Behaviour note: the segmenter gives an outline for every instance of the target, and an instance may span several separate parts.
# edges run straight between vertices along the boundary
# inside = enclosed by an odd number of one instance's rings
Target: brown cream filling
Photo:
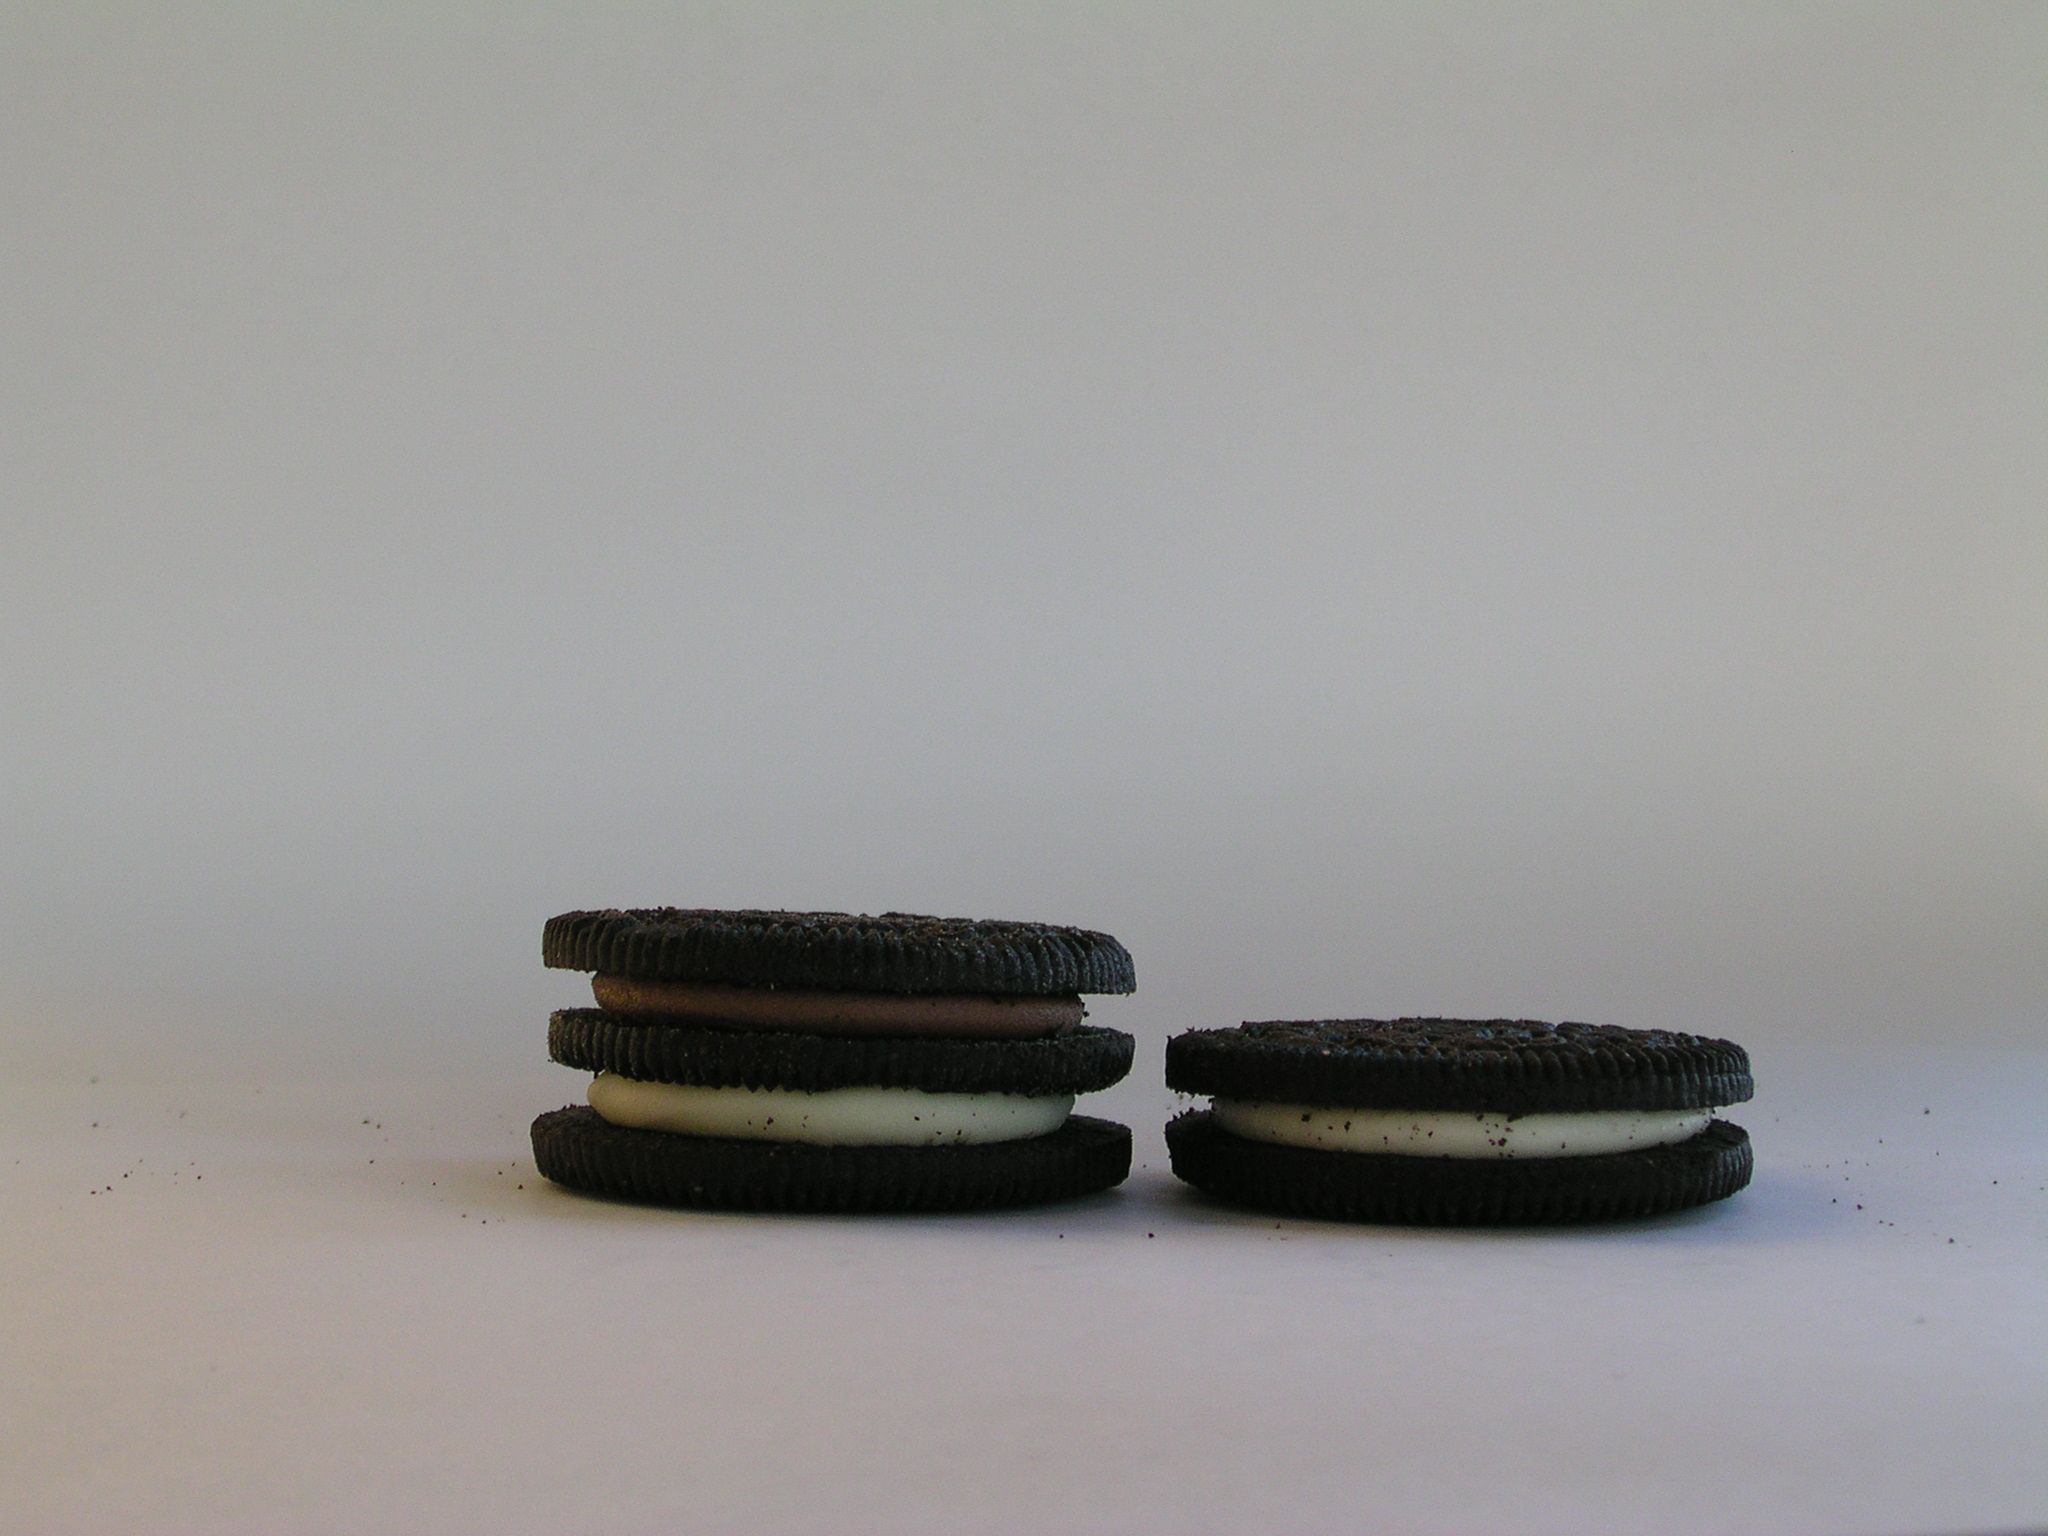
[[[974,1036],[988,1038],[1026,1038],[1058,1034],[1074,1028],[1086,1014],[1079,995],[1041,997],[970,994],[886,994],[741,987],[704,983],[646,981],[599,973],[592,982],[596,1003],[606,1011],[634,1016],[826,1034]]]

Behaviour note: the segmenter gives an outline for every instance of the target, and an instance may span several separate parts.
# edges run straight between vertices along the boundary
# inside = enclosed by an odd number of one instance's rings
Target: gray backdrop
[[[1279,1014],[1501,1012],[1716,1029],[1758,1048],[2040,1038],[2048,982],[2048,455],[2044,455],[2048,7],[2022,5],[673,7],[80,7],[25,3],[1,11],[0,1047],[10,1059],[410,1061],[535,1062],[543,1010],[578,994],[537,967],[541,919],[568,906],[655,903],[893,908],[1082,922],[1131,944],[1142,993],[1097,1015],[1140,1032],[1142,1078],[1171,1029]]]

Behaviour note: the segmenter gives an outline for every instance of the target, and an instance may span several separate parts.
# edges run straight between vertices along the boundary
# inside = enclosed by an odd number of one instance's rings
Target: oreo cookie
[[[659,908],[570,912],[548,920],[543,933],[544,964],[641,980],[905,995],[944,993],[1030,997],[1133,992],[1136,984],[1132,956],[1113,937],[1091,930],[1026,922],[956,919],[891,912],[875,916],[828,912]]]
[[[1121,1081],[1133,1057],[1129,1035],[1082,1024],[1081,991],[1132,991],[1136,981],[1129,955],[1112,937],[1080,928],[920,917],[661,908],[568,913],[545,924],[542,957],[551,966],[594,970],[595,1008],[559,1010],[549,1021],[549,1054],[559,1063],[593,1073],[588,1106],[542,1115],[533,1125],[534,1156],[545,1177],[586,1192],[657,1203],[727,1209],[853,1211],[951,1210],[1061,1199],[1112,1187],[1128,1175],[1131,1143],[1126,1127],[1070,1114],[1074,1097]]]
[[[551,1016],[548,1039],[551,1059],[567,1067],[668,1084],[820,1092],[860,1086],[915,1089],[930,1093],[997,1093],[1034,1096],[1078,1094],[1108,1088],[1128,1075],[1133,1056],[1132,1036],[1109,1028],[1083,1027],[1058,1036],[1024,1040],[856,1037],[742,1031],[627,1019],[592,1009],[559,1010]]]
[[[1074,1115],[1044,1137],[951,1147],[895,1146],[830,1146],[673,1135],[613,1125],[591,1108],[570,1107],[539,1116],[532,1129],[536,1164],[544,1177],[586,1193],[646,1203],[721,1210],[858,1213],[951,1211],[1043,1203],[1090,1194],[1116,1186],[1128,1176],[1131,1158],[1130,1133],[1120,1124]]]
[[[1166,1130],[1175,1175],[1212,1195],[1256,1208],[1343,1220],[1446,1225],[1588,1222],[1642,1217],[1726,1198],[1748,1184],[1753,1166],[1748,1135],[1714,1114],[1754,1093],[1747,1054],[1731,1042],[1664,1031],[1512,1020],[1401,1019],[1258,1023],[1182,1034],[1167,1044],[1166,1083],[1176,1091],[1212,1096],[1212,1107],[1179,1115]]]

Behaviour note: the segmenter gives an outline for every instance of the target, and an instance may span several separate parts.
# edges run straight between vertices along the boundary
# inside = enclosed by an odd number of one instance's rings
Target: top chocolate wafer
[[[902,913],[860,915],[844,913],[660,908],[569,912],[549,919],[543,930],[544,964],[638,979],[883,993],[973,993],[1032,996],[1132,992],[1136,988],[1133,960],[1123,945],[1108,935],[1086,929],[1016,921],[954,919]]]
[[[1567,1022],[1407,1018],[1389,1020],[1258,1021],[1232,1028],[1189,1031],[1168,1041],[1166,1059],[1167,1086],[1181,1092],[1287,1103],[1439,1110],[1491,1110],[1516,1114],[1716,1107],[1747,1101],[1754,1089],[1744,1048],[1726,1040],[1667,1031]]]

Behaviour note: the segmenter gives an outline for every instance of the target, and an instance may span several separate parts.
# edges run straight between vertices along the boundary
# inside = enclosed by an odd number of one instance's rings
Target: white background
[[[2048,299],[2048,11],[2032,6],[1161,6],[183,9],[24,5],[0,19],[0,1068],[6,1074],[0,1503],[40,1529],[423,1525],[655,1525],[705,1498],[714,1527],[803,1527],[872,1507],[904,1526],[1371,1521],[1413,1526],[1903,1529],[2048,1520],[2048,1491],[2020,1448],[2044,1439],[2043,1206],[1993,1167],[2037,1168],[2048,971]],[[566,907],[660,902],[915,910],[1086,923],[1131,945],[1142,991],[1095,1014],[1139,1036],[1135,1076],[1096,1105],[1156,1136],[1166,1035],[1248,1017],[1434,1012],[1586,1018],[1732,1035],[1758,1058],[1760,1185],[1728,1211],[1647,1235],[1504,1241],[1303,1229],[1302,1246],[1174,1198],[1155,1166],[1091,1212],[921,1226],[705,1222],[536,1197],[469,1235],[384,1160],[489,1187],[528,1115],[577,1091],[540,1060],[545,1011],[579,994],[537,966],[540,921]],[[1960,1239],[1922,1262],[1818,1205],[1853,1154],[1903,1230]],[[1909,1158],[1892,1117],[1930,1079],[1953,1117]],[[1730,1506],[1685,1455],[1690,1431],[1753,1499]],[[366,1098],[393,1106],[390,1154],[353,1146]],[[689,1295],[716,1336],[643,1337]],[[142,1181],[139,1161],[182,1152],[205,1184]],[[1870,1286],[1927,1305],[1859,1332]],[[1982,1190],[1936,1176],[1935,1151],[1978,1159]],[[1904,1333],[1925,1313],[1969,1320],[1938,1346]],[[955,1472],[891,1480],[891,1445]],[[204,1358],[240,1385],[193,1411]],[[826,1479],[776,1437],[791,1412]],[[1554,1424],[1558,1380],[1591,1418]],[[1872,1416],[1825,1432],[1823,1401]]]

